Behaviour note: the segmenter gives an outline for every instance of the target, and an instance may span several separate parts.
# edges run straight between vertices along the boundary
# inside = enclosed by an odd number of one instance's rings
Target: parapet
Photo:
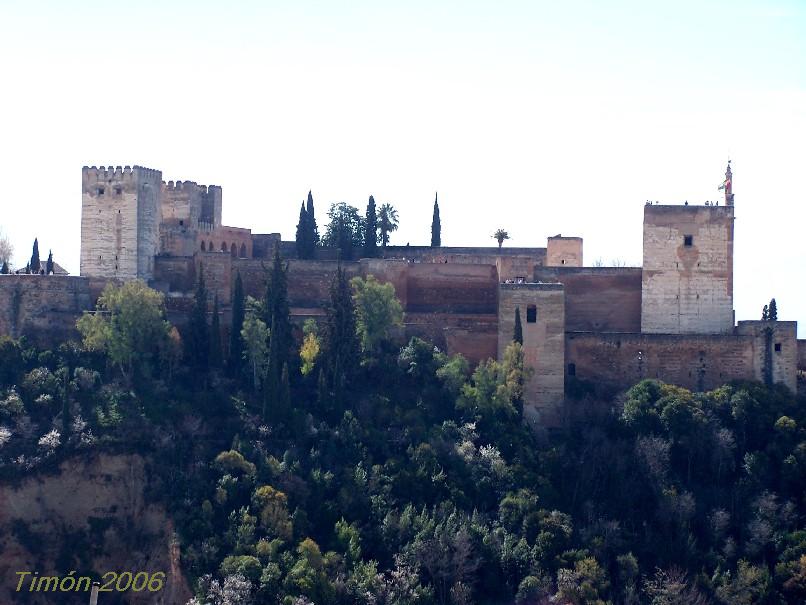
[[[136,165],[132,166],[125,166],[92,167],[84,166],[82,169],[83,182],[107,182],[111,181],[120,182],[132,182],[139,179],[146,180],[154,180],[161,181],[161,171]]]
[[[577,267],[583,267],[583,241],[581,237],[564,237],[560,234],[547,239],[546,266],[554,267],[558,266]]]

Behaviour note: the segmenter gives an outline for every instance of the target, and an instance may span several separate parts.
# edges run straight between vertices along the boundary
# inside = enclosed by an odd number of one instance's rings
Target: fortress
[[[535,372],[526,387],[525,417],[529,423],[553,427],[562,420],[566,390],[581,380],[615,389],[627,388],[642,378],[656,378],[695,390],[708,390],[734,379],[756,379],[797,389],[798,375],[806,369],[806,340],[797,340],[795,321],[734,321],[733,296],[734,199],[731,169],[727,168],[722,205],[644,205],[642,267],[584,267],[582,238],[550,236],[545,247],[532,248],[391,246],[378,250],[382,257],[342,263],[348,275],[370,275],[393,284],[403,306],[406,337],[423,336],[450,353],[461,353],[473,362],[501,355],[513,336],[516,308],[521,314],[526,362]],[[228,327],[232,284],[239,272],[247,294],[260,297],[265,287],[265,267],[275,245],[289,264],[288,284],[292,320],[323,316],[337,263],[333,249],[319,248],[317,260],[297,260],[294,242],[282,241],[280,234],[253,234],[250,229],[222,225],[222,188],[187,182],[163,182],[161,171],[129,166],[82,169],[81,276],[0,275],[0,325],[0,333],[48,341],[74,335],[75,318],[91,307],[108,281],[142,279],[165,294],[170,319],[182,329],[200,267],[209,290],[222,304],[221,327]]]

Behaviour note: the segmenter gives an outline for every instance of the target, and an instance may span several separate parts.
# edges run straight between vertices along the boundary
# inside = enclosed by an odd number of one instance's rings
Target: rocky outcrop
[[[0,603],[85,603],[89,601],[88,593],[30,593],[24,586],[24,594],[15,592],[19,577],[17,571],[38,572],[42,575],[63,577],[75,569],[76,576],[93,575],[98,578],[106,572],[165,572],[165,586],[158,592],[142,592],[104,593],[98,603],[153,604],[183,604],[190,598],[191,594],[180,567],[180,547],[175,537],[173,525],[163,505],[149,501],[146,462],[140,455],[93,454],[89,456],[67,460],[59,466],[58,473],[33,475],[14,485],[0,483]]]

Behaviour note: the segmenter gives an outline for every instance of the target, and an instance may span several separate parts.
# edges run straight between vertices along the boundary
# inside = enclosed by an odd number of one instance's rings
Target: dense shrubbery
[[[488,362],[471,371],[465,359],[449,356],[418,338],[401,347],[392,343],[393,325],[362,326],[343,283],[335,285],[326,321],[306,328],[307,353],[299,360],[301,333],[291,352],[266,345],[262,364],[244,363],[244,374],[213,370],[202,380],[181,363],[169,373],[156,351],[146,366],[121,372],[119,360],[67,344],[52,352],[38,352],[22,342],[0,340],[0,471],[13,476],[82,448],[124,447],[154,454],[154,494],[165,498],[179,529],[185,572],[199,583],[196,603],[371,604],[557,603],[590,604],[802,603],[806,597],[806,442],[804,402],[782,388],[768,389],[756,383],[732,384],[702,395],[650,380],[639,383],[617,400],[599,401],[589,397],[572,402],[569,423],[562,431],[539,438],[522,425],[521,387],[528,373],[518,344],[512,346],[502,363]],[[268,310],[283,308],[284,293],[273,291],[261,303],[249,303],[245,326],[260,320],[266,339],[281,320]],[[332,341],[347,325],[356,331],[352,345]],[[285,370],[278,381],[269,375],[271,363]]]

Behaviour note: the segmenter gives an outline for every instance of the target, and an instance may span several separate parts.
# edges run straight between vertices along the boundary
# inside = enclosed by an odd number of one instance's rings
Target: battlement
[[[111,181],[120,182],[132,182],[139,179],[161,181],[161,171],[136,165],[132,166],[125,166],[92,167],[84,166],[82,169],[82,178],[84,182],[107,182]]]
[[[205,194],[217,192],[221,192],[221,187],[214,185],[200,185],[193,181],[167,181],[162,180],[162,189],[167,192],[176,192],[186,190],[193,190]]]

